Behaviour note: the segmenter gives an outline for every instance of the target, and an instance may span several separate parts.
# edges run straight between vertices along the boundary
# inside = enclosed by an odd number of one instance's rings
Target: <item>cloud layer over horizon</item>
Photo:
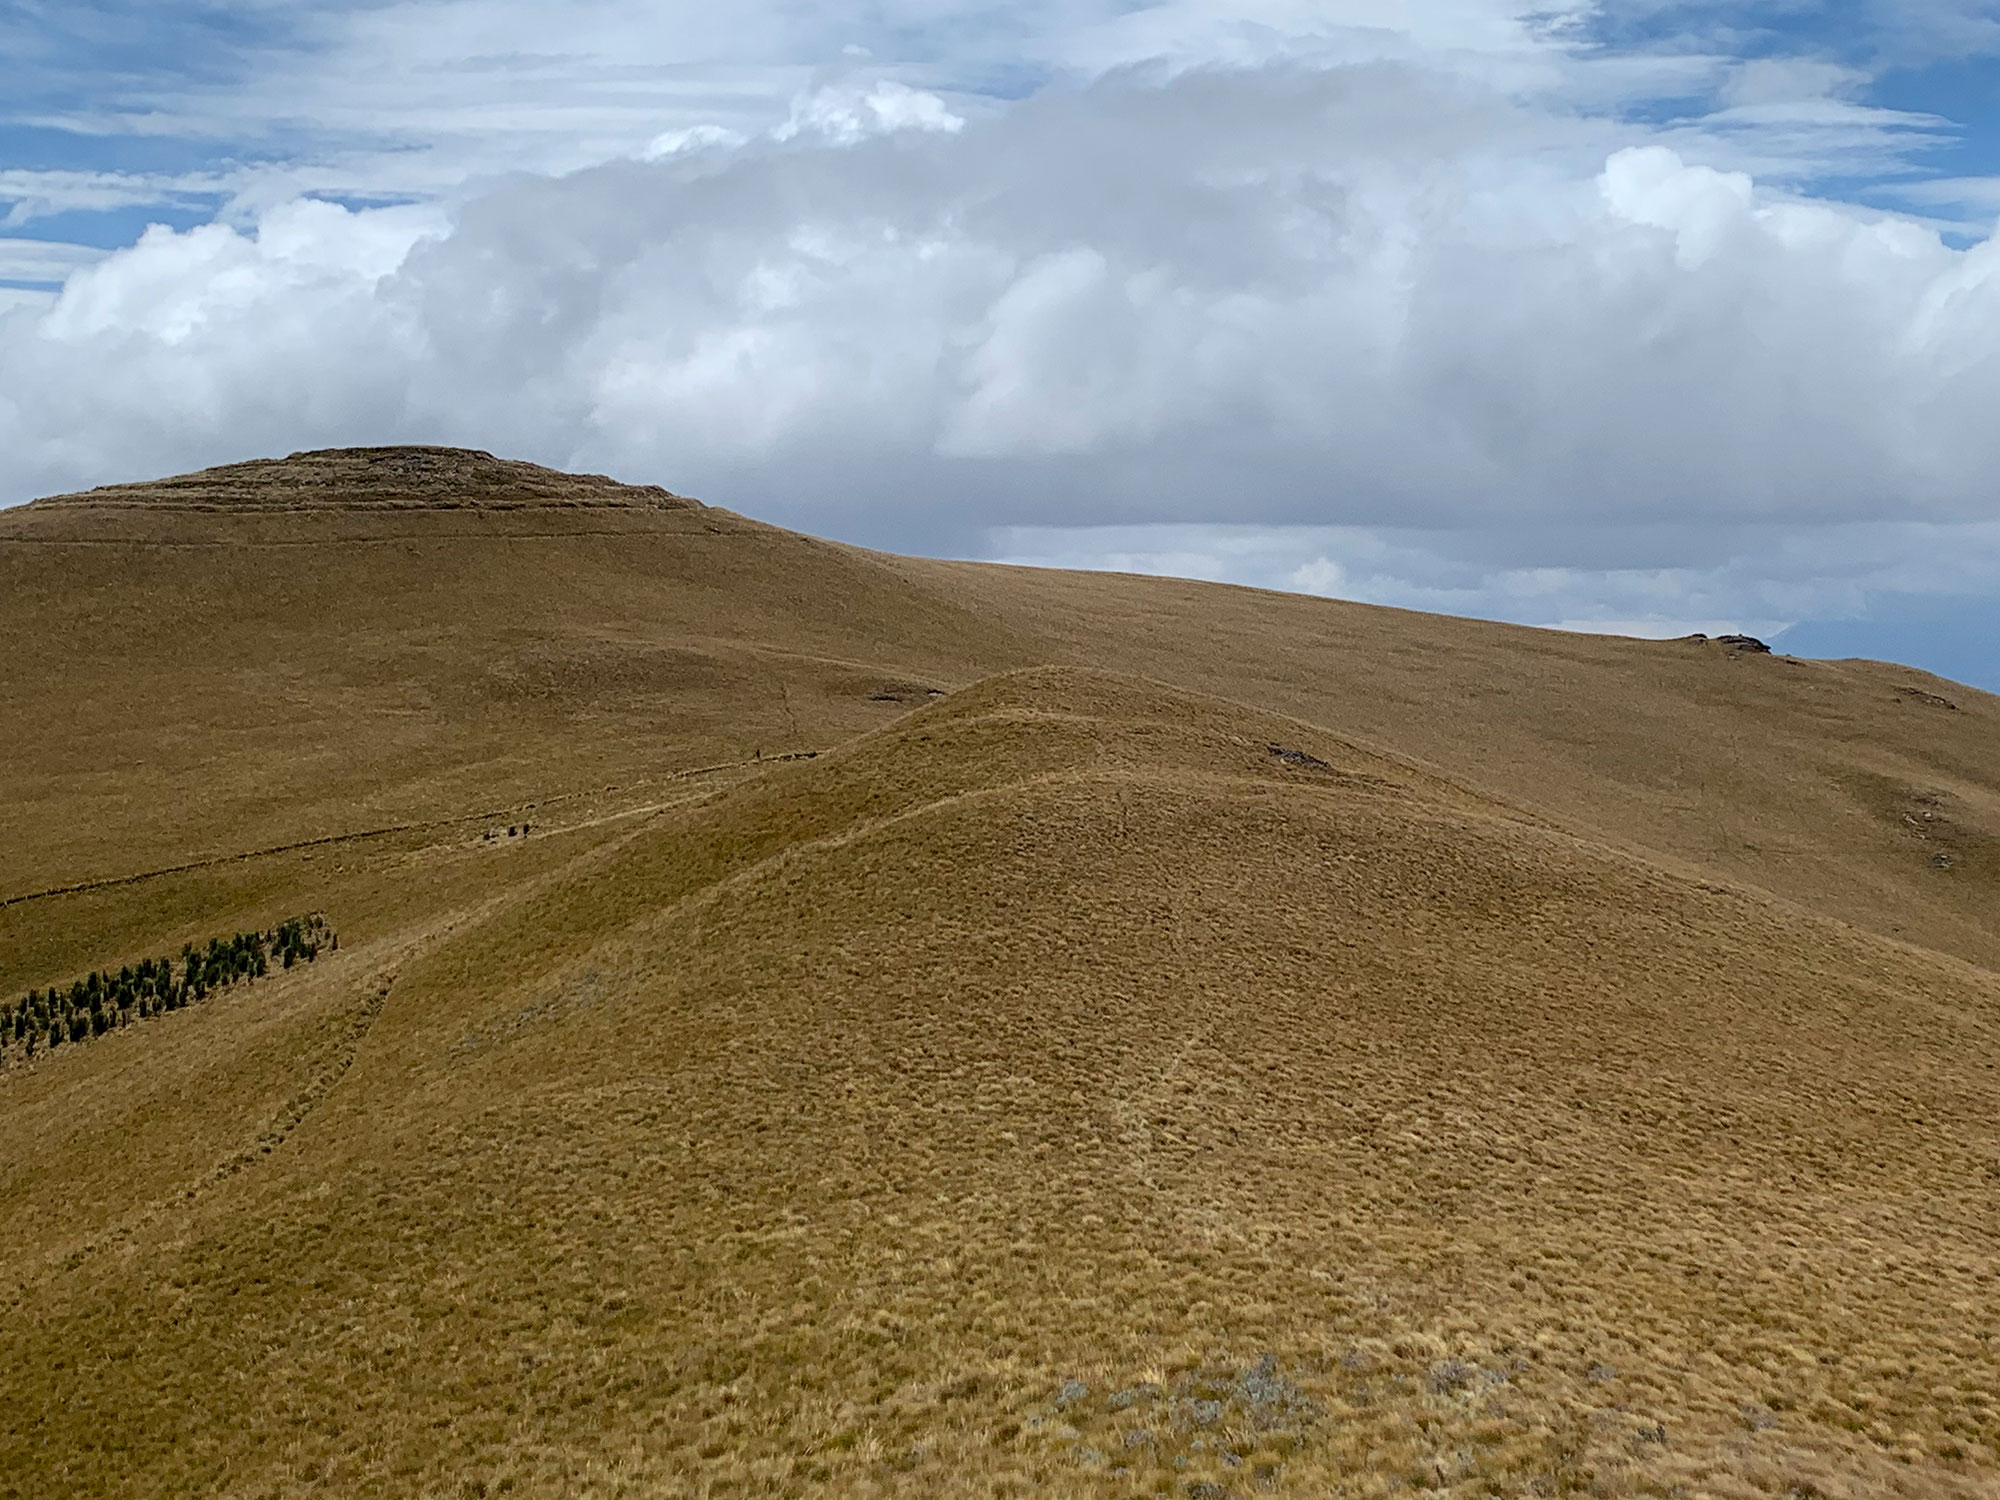
[[[926,60],[803,64],[838,35],[778,38],[760,108],[685,110],[591,164],[466,178],[380,205],[258,189],[210,222],[154,229],[109,253],[16,238],[0,248],[62,286],[0,300],[0,501],[302,447],[393,441],[451,442],[661,483],[777,520],[885,546],[1095,563],[1183,558],[1182,571],[1549,622],[1776,621],[1867,609],[1872,593],[2000,594],[2000,251],[1983,180],[1918,172],[1944,121],[1862,99],[1853,64],[1606,44],[1607,7],[1528,14],[1480,0],[1329,7],[1276,0],[1178,0],[1055,22],[961,6]],[[1991,7],[1937,4],[1923,24],[1978,37]],[[964,86],[997,59],[1027,70],[1020,98]],[[369,24],[416,26],[425,7],[395,6]],[[1864,177],[1911,209],[1843,187]]]

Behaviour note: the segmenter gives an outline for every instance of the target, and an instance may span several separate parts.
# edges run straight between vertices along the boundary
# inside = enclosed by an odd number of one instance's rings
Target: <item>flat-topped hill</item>
[[[0,1054],[0,1495],[1055,1496],[1455,1495],[2000,1496],[2000,1196],[2000,700],[1898,667],[1562,634],[1197,583],[900,558],[823,542],[691,503],[549,510],[287,501],[275,464],[246,510],[47,501],[0,517],[0,1000],[321,912],[340,942],[315,962],[71,1045]],[[399,479],[372,449],[304,465]]]
[[[326,511],[438,510],[699,509],[700,503],[653,485],[628,485],[601,475],[570,474],[525,462],[499,459],[487,451],[433,446],[393,446],[302,451],[281,459],[241,462],[156,481],[116,485],[34,501],[25,514],[78,510],[130,509],[251,514]]]

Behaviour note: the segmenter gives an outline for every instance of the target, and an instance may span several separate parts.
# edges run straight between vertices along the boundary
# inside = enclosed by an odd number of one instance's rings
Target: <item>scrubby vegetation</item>
[[[122,966],[117,972],[98,969],[64,987],[34,990],[0,1011],[0,1057],[16,1054],[32,1055],[66,1044],[75,1044],[192,1003],[239,982],[264,977],[274,963],[283,969],[314,960],[324,948],[337,947],[337,938],[323,916],[315,913],[287,920],[266,931],[240,931],[227,938],[212,938],[204,948],[185,944],[178,959],[150,958]]]

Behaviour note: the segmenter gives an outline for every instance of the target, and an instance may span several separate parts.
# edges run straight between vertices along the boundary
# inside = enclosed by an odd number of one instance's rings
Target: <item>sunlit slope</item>
[[[900,559],[891,561],[912,583],[1036,640],[1041,659],[1132,672],[1304,718],[1428,760],[1456,777],[1611,841],[1738,878],[1874,930],[2000,968],[2000,698],[1899,666],[1740,654],[1715,641],[1646,641],[1555,632],[1171,579]]]
[[[0,511],[0,696],[0,898],[342,832],[521,806],[698,765],[829,744],[924,701],[927,688],[1035,659],[1009,636],[864,556],[665,493],[454,450],[375,449],[305,454]]]
[[[326,987],[387,968],[395,977],[341,1078],[270,1153],[137,1220],[117,1243],[31,1277],[0,1326],[0,1487],[14,1494],[1362,1494],[1421,1487],[1461,1493],[1992,1494],[2000,1449],[2000,1361],[1988,1312],[2000,1294],[2000,979],[1606,847],[1307,725],[1130,679],[1053,669],[988,680],[810,763],[781,766],[548,862],[510,894],[467,901],[449,932],[346,943]],[[132,1091],[166,1052],[128,1048],[125,1067],[82,1079],[83,1049],[10,1081],[9,1121],[50,1089]]]
[[[0,1091],[0,1287],[121,1240],[142,1220],[266,1154],[343,1075],[401,965],[502,902],[511,902],[643,824],[644,809],[550,827],[524,840],[453,837],[371,841],[360,854],[308,850],[9,910],[20,938],[7,957],[55,974],[83,968],[64,959],[89,940],[126,961],[261,924],[315,900],[336,914],[340,947],[312,965],[224,991],[192,1007],[26,1062],[18,1045],[6,1052]],[[700,783],[688,783],[678,795],[701,796]]]
[[[354,831],[532,811],[611,791],[641,802],[658,776],[790,749],[823,748],[987,672],[1050,661],[1128,671],[1319,722],[1433,762],[1461,779],[1607,840],[1741,878],[1849,921],[1993,966],[2000,951],[2000,700],[1899,668],[1739,655],[1714,644],[1597,639],[1197,583],[899,559],[826,544],[665,493],[452,449],[369,449],[308,454],[0,511],[0,702],[0,898]],[[1,911],[0,982],[56,978],[9,962],[44,924]]]
[[[1752,883],[1841,919],[1993,967],[2000,949],[2000,700],[1899,668],[1740,655],[1714,643],[1651,643],[1577,636],[1174,580],[915,561],[826,544],[666,493],[447,449],[366,449],[305,454],[0,511],[0,790],[0,898],[229,857],[290,842],[376,829],[548,819],[593,797],[645,804],[663,776],[789,750],[823,749],[989,672],[1047,662],[1125,671],[1306,719],[1413,756],[1591,837]],[[119,959],[113,935],[149,921],[134,904],[102,896],[86,921],[75,907],[0,908],[0,985],[46,982],[63,932],[62,963]]]

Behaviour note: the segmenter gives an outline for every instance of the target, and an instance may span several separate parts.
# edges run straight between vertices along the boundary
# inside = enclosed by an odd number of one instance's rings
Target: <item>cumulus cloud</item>
[[[866,87],[823,86],[795,99],[786,122],[771,134],[780,143],[808,135],[835,145],[852,145],[868,137],[908,130],[953,134],[962,129],[966,120],[950,111],[939,96],[887,78]]]
[[[1575,101],[1602,82],[1562,38],[1577,16],[1486,4],[1357,8],[1331,29],[1323,7],[1264,0],[1190,4],[1095,15],[1044,39],[1048,67],[1070,74],[1003,108],[891,78],[866,59],[801,86],[781,119],[672,125],[579,172],[507,176],[444,208],[351,209],[291,199],[229,224],[165,230],[74,272],[55,302],[0,309],[0,492],[9,498],[305,445],[401,440],[462,442],[661,482],[776,519],[889,545],[1086,559],[1033,528],[1099,526],[1097,557],[1180,557],[1180,569],[1369,597],[1578,619],[1788,618],[1814,609],[1770,551],[1775,528],[1966,527],[1994,521],[2000,423],[2000,245],[1950,243],[1925,222],[1809,197],[1743,169],[1747,158],[1802,160],[1857,122],[1848,73],[1824,66],[1717,72],[1723,107],[1703,126],[1652,127]],[[1217,527],[1269,528],[1278,552],[1250,567]],[[1659,560],[1664,538],[1707,538],[1705,558],[1678,569]],[[1129,528],[1188,527],[1174,547],[1145,547]],[[1544,560],[1501,561],[1502,538],[1533,539]],[[1591,559],[1547,562],[1587,532]]]
[[[684,152],[706,149],[739,147],[747,143],[748,138],[738,131],[711,123],[705,123],[691,127],[663,132],[653,137],[639,154],[643,160],[657,160]]]

